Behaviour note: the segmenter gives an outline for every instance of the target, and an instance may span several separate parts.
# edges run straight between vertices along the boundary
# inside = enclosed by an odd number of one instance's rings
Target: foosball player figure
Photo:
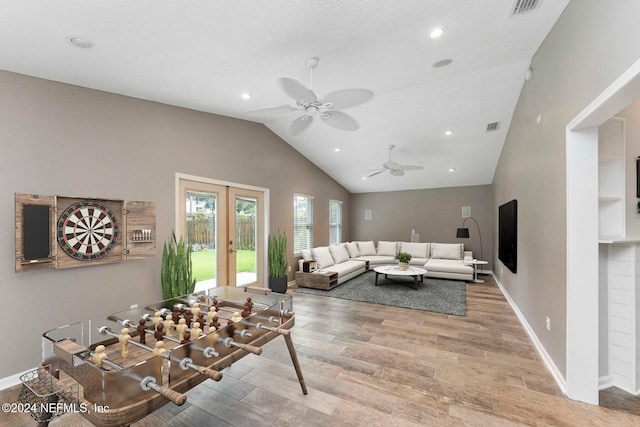
[[[180,315],[180,310],[179,308],[174,306],[172,312],[172,319],[176,325],[179,323]]]
[[[191,325],[193,316],[192,312],[188,310],[184,312],[183,318],[190,329]]]
[[[196,322],[200,323],[200,327],[202,328],[206,325],[205,314],[201,311],[202,312],[199,312]]]
[[[176,327],[179,336],[179,340],[182,341],[184,338],[184,334],[187,328],[186,320],[184,318],[180,318],[178,324]]]
[[[242,317],[245,318],[250,316],[251,314],[251,310],[247,308],[246,304],[245,307],[241,314]]]
[[[154,333],[154,338],[158,341],[162,341],[164,338],[165,334],[164,329],[164,325],[163,323],[159,323],[157,326],[156,330]]]
[[[185,329],[183,336],[183,338],[180,343],[181,345],[184,344],[188,344],[190,341],[191,335],[190,331],[186,330]]]
[[[105,346],[103,345],[98,345],[95,349],[95,351],[92,357],[93,362],[97,365],[101,367],[103,366],[103,363],[104,359],[107,359],[107,355],[105,352]]]
[[[216,312],[216,315],[210,319],[209,326],[209,331],[213,331],[217,330],[220,326],[219,320]]]
[[[200,323],[198,322],[194,322],[192,327],[190,333],[191,338],[194,340],[198,339],[202,333],[202,329],[200,327]]]
[[[229,319],[227,327],[227,332],[229,337],[233,337],[235,333],[236,327],[235,329],[234,323],[231,319],[230,321]]]
[[[245,305],[245,309],[248,305],[249,310],[251,310],[253,309],[253,305],[252,298],[250,297],[248,297],[246,302]]]
[[[127,328],[122,328],[119,338],[119,341],[121,345],[121,354],[122,358],[127,358],[129,354],[128,347],[128,343],[131,338],[129,334],[129,329]]]
[[[197,303],[193,303],[190,310],[193,316],[193,318],[197,318],[200,311],[199,305],[201,304]]]
[[[212,302],[212,307],[215,308],[216,312],[218,309],[218,305],[219,303],[216,297],[215,296]]]
[[[144,319],[139,319],[139,324],[136,329],[139,334],[139,342],[142,344],[146,344],[146,320]]]
[[[217,317],[217,313],[216,308],[212,306],[207,314],[207,316],[209,320],[209,323],[215,317]]]
[[[152,318],[153,326],[154,324],[154,329],[157,329],[158,324],[162,322],[163,322],[164,319],[161,317],[161,313],[160,311],[156,311],[154,314],[154,317]]]
[[[167,351],[164,347],[164,342],[162,341],[157,341],[153,350],[152,354],[155,356],[160,355],[165,352]]]
[[[230,321],[234,323],[237,323],[243,320],[243,318],[240,313],[241,312],[234,312],[231,317]]]
[[[168,315],[163,323],[164,325],[164,331],[167,337],[168,336],[172,336],[173,329],[175,324],[171,317],[169,316]]]
[[[211,332],[206,335],[206,336],[209,341],[211,347],[215,347],[219,334],[218,332]]]

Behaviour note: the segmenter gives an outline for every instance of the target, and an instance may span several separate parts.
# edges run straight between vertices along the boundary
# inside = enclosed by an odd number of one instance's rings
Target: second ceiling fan
[[[382,165],[383,167],[379,169],[372,169],[365,172],[372,172],[364,178],[370,178],[372,177],[388,171],[390,175],[397,176],[403,176],[405,173],[405,171],[413,171],[420,170],[424,169],[423,166],[413,165],[407,165],[399,164],[391,160],[391,152],[395,147],[395,145],[389,145],[389,160]]]
[[[295,78],[285,77],[278,79],[279,84],[286,94],[295,100],[296,106],[286,105],[251,110],[246,113],[254,115],[272,116],[297,112],[298,116],[292,121],[289,127],[290,134],[297,135],[310,126],[315,117],[319,117],[321,121],[335,128],[348,131],[356,131],[359,127],[358,123],[350,116],[340,110],[351,108],[373,99],[374,93],[367,89],[346,89],[333,92],[323,97],[312,89],[312,77],[313,71],[317,66],[319,61],[317,57],[307,58],[306,63],[310,71],[310,83],[309,87]]]

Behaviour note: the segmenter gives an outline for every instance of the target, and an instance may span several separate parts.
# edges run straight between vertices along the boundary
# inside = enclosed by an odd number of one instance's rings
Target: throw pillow
[[[448,259],[463,260],[463,244],[452,244],[436,243],[432,243],[431,250],[431,258],[444,259]]]
[[[386,241],[378,241],[377,255],[382,256],[393,256],[395,257],[397,253],[397,244],[396,242]]]
[[[314,261],[311,250],[305,249],[303,250],[301,250],[301,255],[304,261]]]
[[[401,247],[400,251],[409,253],[413,258],[428,258],[428,243],[401,242]]]
[[[366,242],[357,242],[358,248],[359,251],[361,256],[373,256],[377,255],[375,246],[373,241],[368,241]]]
[[[360,252],[359,252],[357,243],[355,242],[350,242],[345,244],[347,250],[351,258],[356,258],[360,256]]]
[[[320,269],[324,268],[329,267],[335,264],[328,247],[320,247],[311,249],[312,254],[314,259],[317,263],[317,267]]]
[[[349,260],[349,254],[344,244],[335,245],[329,246],[329,251],[333,259],[336,264],[344,262]]]

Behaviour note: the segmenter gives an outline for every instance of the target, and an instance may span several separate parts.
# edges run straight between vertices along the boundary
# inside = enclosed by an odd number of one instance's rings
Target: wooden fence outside
[[[214,216],[205,217],[201,216],[190,215],[187,219],[187,224],[186,228],[187,234],[187,243],[194,245],[199,251],[204,246],[208,249],[215,249],[216,245],[215,238],[216,225]],[[236,223],[236,250],[255,250],[255,225],[256,221],[254,216],[238,217]]]

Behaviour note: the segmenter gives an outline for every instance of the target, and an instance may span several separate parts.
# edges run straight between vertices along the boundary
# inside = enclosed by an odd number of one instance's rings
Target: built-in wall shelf
[[[599,221],[599,236],[626,236],[625,197],[625,123],[624,119],[614,117],[602,124],[598,129],[598,157],[599,161],[598,170]]]

